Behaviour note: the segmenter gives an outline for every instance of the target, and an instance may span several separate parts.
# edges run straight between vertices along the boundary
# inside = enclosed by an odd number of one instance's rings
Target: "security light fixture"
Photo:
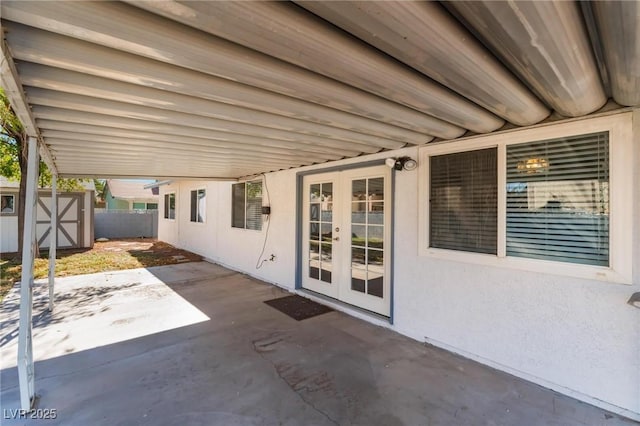
[[[405,170],[409,171],[414,170],[417,166],[417,161],[407,156],[396,158],[389,158],[385,160],[385,164],[389,167],[398,171]]]
[[[385,165],[386,165],[390,168],[395,168],[396,163],[396,159],[394,158],[387,158],[385,161]]]

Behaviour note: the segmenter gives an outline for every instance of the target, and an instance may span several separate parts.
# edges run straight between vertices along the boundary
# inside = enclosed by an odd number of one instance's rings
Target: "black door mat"
[[[299,321],[313,317],[333,311],[333,309],[297,295],[293,295],[280,298],[264,301],[264,303],[278,310],[292,318]]]

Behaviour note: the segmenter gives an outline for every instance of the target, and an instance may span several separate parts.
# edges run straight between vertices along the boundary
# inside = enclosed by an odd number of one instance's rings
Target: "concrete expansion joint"
[[[279,377],[294,394],[296,394],[301,401],[312,409],[320,414],[335,425],[339,425],[339,422],[334,419],[328,414],[315,406],[312,402],[308,400],[302,395],[300,391],[306,388],[297,389],[288,382],[282,375],[283,371],[277,367],[275,363],[265,356],[265,353],[272,351],[271,347],[285,340],[285,337],[278,337],[277,335],[273,335],[266,338],[262,338],[252,341],[252,345],[255,351],[259,356],[270,364],[278,377]]]

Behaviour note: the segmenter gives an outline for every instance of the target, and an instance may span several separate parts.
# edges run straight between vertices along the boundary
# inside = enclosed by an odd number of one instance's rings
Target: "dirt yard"
[[[152,239],[127,239],[113,240],[106,242],[96,242],[92,249],[57,250],[56,276],[66,276],[127,269],[175,264],[203,260],[200,256],[187,251],[178,249],[166,243]],[[16,253],[6,253],[1,255],[0,264],[0,302],[21,275],[21,265],[16,259]],[[48,252],[43,251],[35,263],[35,278],[45,278],[48,273]]]

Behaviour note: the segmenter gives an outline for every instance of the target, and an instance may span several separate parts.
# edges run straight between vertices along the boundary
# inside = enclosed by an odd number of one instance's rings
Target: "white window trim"
[[[456,142],[441,143],[420,148],[419,193],[419,255],[432,258],[523,270],[616,283],[632,284],[633,212],[633,204],[630,200],[633,188],[633,168],[632,113],[624,113],[502,133],[476,137]],[[609,131],[610,157],[609,197],[610,209],[610,265],[606,267],[506,256],[506,149],[508,145],[600,132]],[[498,204],[497,255],[493,255],[434,248],[429,247],[429,175],[429,156],[483,149],[491,147],[498,147]]]
[[[245,184],[244,193],[244,197],[243,208],[245,212],[244,223],[244,227],[239,227],[233,226],[233,212],[232,210],[231,225],[231,229],[243,231],[258,232],[263,232],[264,228],[264,220],[260,229],[255,229],[247,228],[247,218],[246,214],[247,196],[247,183],[261,183],[263,192],[264,190],[264,181],[261,179],[257,179],[253,180],[246,181],[236,182],[231,185],[231,190],[232,202],[233,204],[233,186],[237,184]]]
[[[196,192],[196,198],[197,202],[196,209],[198,209],[199,205],[199,201],[197,198],[197,192],[201,190],[205,192],[205,198],[207,194],[207,189],[204,187],[197,187],[199,188],[194,188],[189,190],[189,218],[188,223],[197,225],[198,226],[202,226],[206,224],[206,215],[205,218],[202,222],[197,221],[192,221],[191,218],[191,192]],[[206,208],[206,202],[205,200],[205,210]],[[197,215],[196,213],[196,217],[197,219]]]
[[[13,201],[12,202],[12,211],[10,212],[0,212],[1,215],[4,216],[10,217],[11,216],[17,216],[18,214],[17,209],[17,205],[16,203],[18,194],[12,193],[4,193],[3,192],[2,197],[12,197]]]
[[[162,214],[163,220],[171,221],[175,222],[177,214],[178,198],[175,190],[170,192],[168,192],[164,193],[162,199],[163,199],[162,204]],[[165,206],[166,201],[165,200],[165,196],[173,194],[174,196],[174,218],[169,218],[164,216]]]

